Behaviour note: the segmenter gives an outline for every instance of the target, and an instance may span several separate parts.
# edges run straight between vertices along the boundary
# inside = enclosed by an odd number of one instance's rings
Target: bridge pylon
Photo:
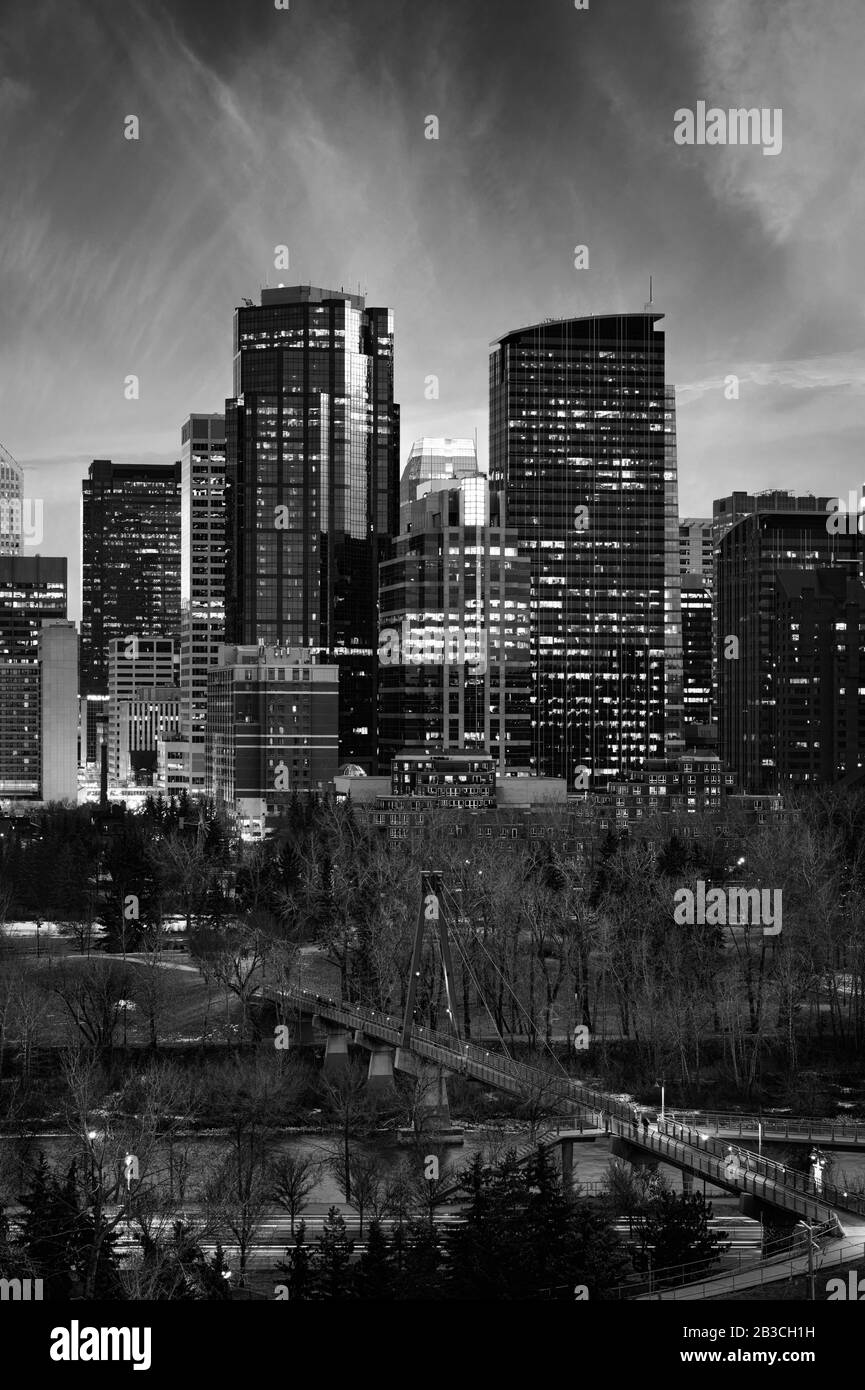
[[[443,871],[426,870],[421,873],[421,897],[413,947],[408,988],[400,1042],[401,1048],[408,1048],[414,1021],[414,1014],[425,934],[428,926],[437,931],[440,945],[448,1017],[451,1028],[459,1042],[460,1038],[454,990],[455,979],[451,956],[447,922],[442,896]]]

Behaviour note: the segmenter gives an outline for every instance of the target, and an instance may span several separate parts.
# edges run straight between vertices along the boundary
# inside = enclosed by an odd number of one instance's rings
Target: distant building
[[[492,761],[469,754],[462,758],[406,748],[395,757],[390,787],[385,778],[334,777],[333,787],[338,801],[349,800],[366,823],[393,841],[423,836],[434,819],[451,835],[479,843],[508,840],[545,841],[555,846],[558,859],[580,873],[591,869],[611,836],[638,838],[654,853],[674,834],[684,841],[709,823],[728,847],[740,846],[749,826],[765,823],[785,810],[781,796],[746,796],[739,791],[734,775],[723,770],[715,754],[687,754],[650,762],[645,769],[598,792],[568,793],[565,779],[534,777],[496,777]]]
[[[485,476],[466,473],[460,480],[426,479],[421,485],[427,490],[402,513],[406,529],[394,542],[394,556],[381,565],[379,585],[379,763],[383,769],[406,744],[457,751],[484,748],[494,758],[500,774],[515,768],[529,769],[532,749],[531,672],[529,662],[529,629],[530,573],[528,560],[518,554],[516,532],[506,526],[503,493],[491,494]],[[416,457],[427,459],[419,442]]]
[[[472,478],[482,475],[478,462],[475,441],[467,438],[431,438],[425,437],[413,443],[406,466],[400,480],[400,533],[411,529],[411,504],[443,486],[458,484],[462,478]]]
[[[179,733],[180,717],[180,692],[177,682],[178,660],[174,641],[169,638],[130,634],[109,644],[108,765],[109,779],[124,782],[131,780],[152,782],[157,769],[157,745],[160,739],[176,739]]]
[[[776,620],[774,625],[775,745],[777,752],[777,785],[783,793],[797,787],[859,780],[865,761],[865,587],[860,579],[839,569],[793,570],[780,569],[775,578]]]
[[[703,574],[682,574],[681,581],[682,640],[683,664],[683,703],[685,738],[687,743],[696,736],[695,727],[710,725],[713,719],[712,689],[713,622],[712,584]]]
[[[275,828],[295,796],[324,791],[338,768],[338,667],[315,663],[308,650],[260,646],[224,646],[220,648],[218,664],[209,671],[207,730],[207,793],[233,818],[244,838],[259,839]]]
[[[77,804],[78,790],[78,635],[74,622],[57,619],[45,620],[38,634],[38,655],[40,679],[40,799],[46,802],[63,802]]]
[[[829,532],[825,499],[801,498],[787,510],[775,510],[775,497],[768,498],[768,509],[747,514],[723,531],[717,555],[717,660],[719,676],[719,753],[726,766],[736,774],[744,792],[755,794],[779,790],[777,634],[777,577],[780,570],[812,571],[834,569],[847,578],[860,578],[864,539],[856,532]],[[741,510],[738,500],[731,513]]]
[[[482,750],[475,752],[432,752],[426,749],[403,749],[392,759],[391,788],[393,796],[406,796],[430,798],[430,804],[476,808],[496,805],[496,761]]]
[[[67,560],[63,557],[0,555],[0,798],[40,800],[41,794],[42,752],[40,646],[40,635],[44,621],[59,620],[65,623],[67,608]],[[57,649],[52,638],[50,652],[55,656]]]
[[[205,791],[205,733],[208,669],[217,662],[219,646],[225,641],[225,414],[193,414],[183,424],[181,434],[181,480],[180,663],[181,719],[180,742],[185,743],[185,788],[194,795]]]
[[[120,465],[108,460],[94,460],[82,485],[82,569],[81,694],[108,694],[108,651],[111,643],[132,632],[144,636],[164,635],[178,642],[180,629],[181,465]],[[88,725],[83,760],[94,763],[99,735],[94,714],[105,707],[98,701],[88,705]]]
[[[807,493],[798,493],[773,489],[768,489],[754,494],[738,491],[713,502],[712,541],[716,557],[718,548],[724,535],[735,525],[747,517],[768,512],[797,513],[821,513],[825,519],[828,514],[827,509],[834,499]]]
[[[163,737],[157,740],[156,753],[156,775],[155,784],[165,797],[175,797],[190,791],[189,760],[190,745],[181,737]],[[208,789],[205,776],[204,793]],[[181,726],[182,724],[182,703],[181,705]]]
[[[227,457],[226,522],[227,555],[226,630],[228,642],[303,647],[339,669],[339,759],[377,770],[377,588],[379,563],[390,554],[390,538],[397,531],[399,414],[393,395],[394,327],[392,310],[367,306],[363,295],[308,286],[263,289],[260,304],[238,307],[234,317],[234,397],[226,402]]]
[[[679,544],[680,570],[682,575],[699,575],[711,584],[713,573],[713,530],[711,518],[685,518],[679,521]]]
[[[21,553],[23,502],[23,469],[6,449],[0,446],[0,555],[16,555]]]

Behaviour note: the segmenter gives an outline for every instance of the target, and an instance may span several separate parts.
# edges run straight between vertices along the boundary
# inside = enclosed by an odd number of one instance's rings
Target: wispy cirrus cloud
[[[847,353],[778,363],[763,362],[738,364],[734,367],[725,362],[723,372],[695,381],[682,381],[677,386],[677,400],[686,406],[710,393],[724,392],[730,376],[735,376],[739,392],[751,386],[762,388],[778,387],[784,390],[820,392],[839,390],[865,394],[865,349],[860,355]]]
[[[46,537],[64,536],[77,574],[78,488],[88,457],[177,457],[180,423],[191,410],[219,410],[231,388],[231,324],[234,305],[279,280],[362,287],[394,309],[404,454],[418,434],[478,434],[486,456],[487,345],[501,333],[544,316],[639,309],[654,275],[656,304],[665,311],[670,380],[680,382],[680,472],[683,506],[698,514],[729,486],[812,485],[831,470],[842,492],[858,478],[861,401],[863,171],[860,0],[757,5],[736,0],[611,2],[580,13],[561,0],[441,0],[433,6],[394,5],[391,0],[294,0],[290,11],[223,0],[43,0],[7,0],[0,24],[0,139],[5,175],[0,244],[0,440],[31,467],[46,496]],[[785,147],[776,160],[747,149],[675,147],[672,138],[674,110],[702,98],[718,105],[781,105]],[[731,372],[740,375],[740,400],[726,403],[721,383]],[[141,118],[141,140],[123,140],[123,119],[132,112]],[[574,244],[590,245],[591,270],[574,270]],[[124,400],[124,377],[139,375],[140,400]],[[424,117],[440,117],[440,140],[424,140]],[[277,244],[289,245],[291,268],[274,269]],[[426,400],[425,379],[439,376],[440,398]]]

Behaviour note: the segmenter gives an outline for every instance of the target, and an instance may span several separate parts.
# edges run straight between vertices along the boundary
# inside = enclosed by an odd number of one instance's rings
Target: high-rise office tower
[[[467,438],[425,438],[414,441],[400,482],[400,531],[405,532],[409,526],[412,503],[440,484],[477,476],[481,471],[478,464],[475,441]]]
[[[0,556],[0,798],[39,799],[41,782],[40,635],[44,620],[66,620],[67,600],[67,562],[65,557],[46,557]]]
[[[363,295],[301,286],[262,291],[261,304],[237,308],[234,320],[234,399],[226,402],[227,458],[227,511],[226,628],[230,643],[306,648],[339,667],[339,759],[376,771],[377,611],[378,567],[397,528],[398,480],[398,410],[393,401],[393,315],[390,309],[367,307]]]
[[[83,691],[107,693],[109,643],[130,634],[180,638],[181,465],[119,465],[107,460],[94,460],[82,485],[82,582],[81,679]]]
[[[811,504],[808,510],[792,505],[785,511],[775,509],[776,497],[768,496],[768,509],[746,514],[723,532],[718,549],[716,575],[717,635],[716,639],[719,697],[719,752],[723,762],[737,774],[744,791],[754,793],[777,790],[779,761],[777,711],[778,698],[776,577],[779,571],[836,569],[849,579],[861,577],[862,538],[859,534],[830,531],[823,499],[803,498],[794,500]],[[751,499],[758,508],[761,498]]]
[[[0,555],[15,555],[20,553],[23,500],[23,471],[21,467],[8,451],[0,444]]]
[[[777,789],[782,792],[806,785],[861,781],[865,757],[865,588],[861,580],[839,569],[781,570],[776,574],[775,673],[777,688],[775,707],[775,734],[777,753]]]
[[[446,476],[434,480],[404,514],[404,530],[395,543],[395,555],[380,568],[379,701],[380,764],[385,767],[406,746],[449,751],[481,751],[493,756],[500,774],[528,767],[531,754],[531,681],[528,625],[530,590],[529,561],[518,554],[516,531],[506,527],[503,493],[491,493],[487,478],[477,472],[458,481]],[[417,443],[411,452],[417,458],[422,452]]]
[[[683,647],[679,540],[677,438],[675,386],[667,384],[664,389],[665,402],[664,421],[664,497],[665,513],[663,566],[664,570],[664,748],[667,758],[674,758],[684,751],[683,662]]]
[[[221,414],[192,414],[181,427],[181,603],[180,666],[181,709],[180,743],[185,744],[186,787],[195,794],[205,791],[205,728],[207,705],[207,671],[216,663],[220,644],[225,641],[225,416]]]
[[[566,777],[572,786],[578,768],[585,768],[599,786],[681,747],[681,656],[674,394],[665,381],[664,333],[656,326],[662,315],[649,310],[644,313],[548,321],[510,333],[494,344],[490,362],[490,483],[506,492],[508,524],[517,528],[521,553],[531,560],[531,656],[534,673],[534,767],[539,774]]]

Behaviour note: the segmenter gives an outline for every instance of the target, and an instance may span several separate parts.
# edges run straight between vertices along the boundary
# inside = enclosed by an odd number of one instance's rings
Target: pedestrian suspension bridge
[[[450,944],[462,951],[458,935],[448,932],[441,872],[424,872],[405,1009],[401,1018],[354,1002],[342,1002],[296,987],[268,991],[283,1015],[308,1043],[325,1033],[325,1067],[347,1062],[350,1044],[368,1049],[370,1086],[391,1085],[394,1069],[432,1080],[421,1103],[420,1129],[431,1141],[449,1130],[446,1077],[461,1074],[502,1092],[542,1102],[545,1109],[566,1118],[543,1141],[561,1146],[563,1171],[570,1181],[574,1143],[590,1135],[610,1137],[615,1152],[636,1162],[649,1157],[680,1169],[686,1191],[696,1177],[739,1197],[742,1209],[753,1216],[774,1208],[818,1231],[822,1239],[865,1241],[865,1194],[821,1182],[730,1139],[790,1139],[848,1148],[865,1147],[865,1125],[798,1118],[669,1112],[644,1126],[632,1104],[573,1079],[555,1058],[557,1068],[527,1064],[509,1056],[500,1034],[501,1052],[460,1038]],[[441,960],[448,1027],[446,1031],[420,1024],[416,1005],[425,935],[431,927],[436,934]],[[466,953],[462,961],[484,1002]]]

